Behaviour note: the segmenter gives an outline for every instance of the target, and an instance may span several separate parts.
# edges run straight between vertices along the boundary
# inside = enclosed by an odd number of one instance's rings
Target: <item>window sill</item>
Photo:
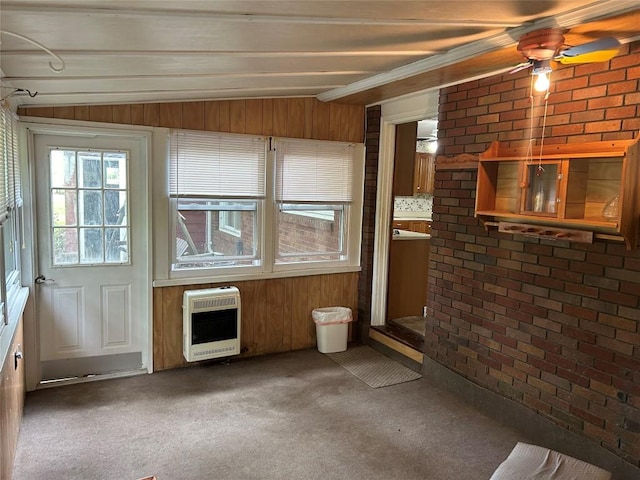
[[[26,287],[21,287],[18,291],[9,307],[8,318],[8,323],[2,331],[0,338],[0,356],[2,368],[3,368],[11,345],[20,320],[24,312],[28,296],[29,289]]]
[[[294,270],[267,273],[225,274],[203,277],[190,277],[171,279],[159,279],[153,281],[153,287],[161,287],[191,285],[195,285],[224,282],[229,283],[236,281],[243,281],[273,279],[294,277],[355,272],[361,271],[361,266],[345,266],[343,267],[334,267]]]

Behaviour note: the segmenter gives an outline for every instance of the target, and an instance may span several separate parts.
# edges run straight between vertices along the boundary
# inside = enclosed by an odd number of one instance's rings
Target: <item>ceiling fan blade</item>
[[[607,37],[563,50],[554,59],[564,64],[579,63],[589,63],[606,61],[616,55],[620,47],[620,43],[615,37]]]
[[[523,63],[522,63],[518,65],[508,72],[509,74],[513,74],[518,72],[527,68],[530,68],[533,64],[530,60],[529,62]]]

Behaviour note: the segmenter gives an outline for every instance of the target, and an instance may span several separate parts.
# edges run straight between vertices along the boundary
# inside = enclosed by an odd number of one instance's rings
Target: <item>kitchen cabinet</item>
[[[413,191],[415,160],[415,154],[417,138],[417,122],[411,122],[409,123],[396,125],[394,163],[393,192],[393,196],[413,196]]]
[[[489,149],[479,156],[476,202],[476,215],[486,222],[516,222],[508,227],[512,233],[521,233],[542,238],[560,238],[577,241],[593,241],[584,232],[609,236],[622,237],[630,249],[638,246],[638,220],[640,212],[640,196],[637,191],[640,180],[640,144],[638,140],[623,140],[546,146],[532,158],[524,148],[510,148],[494,142]]]
[[[414,194],[433,194],[434,188],[435,164],[435,157],[433,154],[421,152],[416,152],[414,166]]]
[[[431,233],[431,222],[426,220],[393,220],[393,229],[405,230],[422,233]]]

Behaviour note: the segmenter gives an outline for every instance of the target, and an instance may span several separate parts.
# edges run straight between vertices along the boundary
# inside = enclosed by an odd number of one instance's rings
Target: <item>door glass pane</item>
[[[103,263],[103,230],[100,228],[80,228],[80,263]]]
[[[105,260],[108,263],[121,263],[128,262],[128,255],[127,228],[105,228],[106,241]]]
[[[130,263],[128,226],[127,157],[126,152],[118,152],[51,150],[50,172],[51,192],[53,259],[55,265],[110,263]]]
[[[53,228],[53,250],[54,264],[59,265],[78,264],[78,237],[76,228]]]
[[[127,192],[125,191],[111,190],[104,190],[105,225],[122,225],[126,224],[126,204]]]
[[[126,171],[126,154],[122,152],[106,152],[104,156],[105,172],[104,170],[105,180],[105,188],[126,189],[127,180]]]
[[[79,174],[79,188],[100,188],[102,179],[102,170],[101,153],[97,152],[78,152]]]
[[[51,196],[51,200],[52,220],[53,226],[73,226],[77,224],[77,192],[74,190],[69,190],[53,189]]]
[[[52,187],[76,187],[76,172],[75,151],[63,150],[51,150],[51,160],[50,181]]]
[[[81,225],[102,225],[102,191],[92,191],[82,190],[79,191],[80,197],[79,201]]]

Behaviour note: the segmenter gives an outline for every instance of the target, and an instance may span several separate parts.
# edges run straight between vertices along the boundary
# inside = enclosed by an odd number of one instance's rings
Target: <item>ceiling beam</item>
[[[15,82],[30,81],[46,82],[49,81],[76,81],[99,80],[129,80],[142,79],[146,80],[159,79],[204,78],[214,78],[218,79],[229,78],[270,78],[293,77],[305,77],[312,76],[316,77],[331,76],[338,76],[361,75],[374,73],[378,73],[377,71],[365,70],[356,70],[352,71],[313,71],[291,72],[259,72],[219,73],[167,74],[137,75],[99,75],[77,76],[42,76],[20,77],[3,77],[2,81],[11,81]]]
[[[265,13],[256,14],[252,13],[226,13],[217,11],[168,9],[99,8],[53,6],[46,4],[28,5],[4,2],[2,9],[5,13],[15,12],[22,13],[116,16],[121,17],[150,16],[174,18],[200,18],[228,22],[258,23],[299,24],[344,25],[383,26],[424,26],[510,28],[518,26],[519,23],[501,21],[468,19],[462,20],[431,19],[417,18],[376,18],[334,17],[287,15],[276,15]]]
[[[77,50],[56,50],[57,54],[64,57],[77,56],[105,57],[116,56],[138,56],[142,57],[183,56],[230,57],[240,57],[253,58],[257,57],[272,58],[337,57],[408,56],[422,56],[444,53],[440,50],[373,50],[327,51],[236,51],[196,50]],[[45,55],[45,53],[38,50],[7,50],[0,53],[5,56]]]

